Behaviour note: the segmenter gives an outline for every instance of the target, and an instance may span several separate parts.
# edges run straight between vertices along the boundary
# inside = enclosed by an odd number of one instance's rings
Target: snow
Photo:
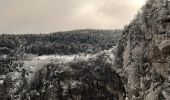
[[[81,58],[84,59],[82,58],[87,59],[91,56],[89,55],[86,56],[82,55],[61,55],[63,56],[57,55],[42,55],[44,56],[39,56],[33,59],[36,60],[45,60],[52,59],[56,59],[68,62],[72,61],[78,58]]]
[[[72,61],[76,56],[74,55],[68,56],[70,55],[59,56],[61,55],[42,55],[44,56],[39,56],[35,58],[40,60],[49,59],[59,59],[68,61]]]
[[[39,56],[34,58],[33,60],[50,60],[51,59],[52,60],[57,59],[63,62],[70,62],[76,60],[76,59],[87,60],[90,58],[91,58],[95,57],[101,53],[105,53],[109,54],[111,58],[114,58],[114,56],[112,52],[116,47],[115,45],[114,47],[108,50],[105,50],[93,55],[91,54],[86,54],[82,53],[77,55],[45,55]]]
[[[4,80],[0,80],[0,84],[1,86],[4,82]]]

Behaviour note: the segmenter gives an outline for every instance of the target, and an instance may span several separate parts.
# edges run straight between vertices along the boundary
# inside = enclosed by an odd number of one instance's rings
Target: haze
[[[123,28],[123,26],[129,23],[142,5],[145,3],[145,0],[0,0],[0,33],[47,33],[51,32],[62,31],[78,29],[84,29],[88,28],[95,29],[118,29]]]

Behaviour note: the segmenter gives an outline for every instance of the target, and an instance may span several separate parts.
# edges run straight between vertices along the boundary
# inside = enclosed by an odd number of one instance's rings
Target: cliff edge
[[[126,94],[126,100],[170,100],[170,1],[168,0],[148,0],[146,3],[138,13],[135,18],[130,24],[126,26],[122,34],[123,34],[120,40],[119,41],[116,54],[115,65],[117,72],[122,78],[126,91],[125,96]]]

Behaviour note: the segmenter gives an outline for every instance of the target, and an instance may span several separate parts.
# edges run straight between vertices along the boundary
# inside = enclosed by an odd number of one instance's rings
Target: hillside
[[[48,55],[32,57],[30,60],[25,60],[14,62],[18,65],[12,71],[1,77],[0,86],[2,96],[0,96],[0,99],[4,100],[8,99],[21,100],[28,100],[26,99],[35,100],[57,100],[55,99],[64,100],[69,100],[67,99],[78,100],[82,99],[87,100],[103,100],[107,99],[111,100],[114,99],[118,99],[122,96],[125,91],[122,83],[119,76],[114,69],[112,65],[113,63],[114,56],[113,54],[116,48],[115,46],[113,49],[102,51],[96,54],[89,54],[87,55],[83,54],[75,55]]]
[[[28,34],[22,35],[10,34],[4,34],[0,35],[0,51],[3,53],[8,52],[9,50],[13,50],[17,55],[17,52],[24,52],[30,54],[36,54],[40,55],[49,54],[69,54],[88,53],[96,53],[102,50],[109,49],[116,45],[121,33],[121,30],[99,30],[87,29],[85,30],[79,30],[63,32],[57,32],[49,34]]]
[[[119,77],[112,68],[113,63],[115,46],[120,36],[121,32],[119,29],[114,31],[110,30],[74,30],[76,31],[60,32],[48,34],[38,34],[12,35],[4,35],[6,34],[1,35],[0,46],[0,100],[59,100],[66,100],[70,99],[73,100],[78,99],[90,100],[111,99],[118,98],[117,94],[121,95],[124,90],[122,87],[119,94],[118,85],[122,85],[121,81],[114,80],[115,78],[119,80],[121,79]],[[114,92],[114,94],[111,93]]]

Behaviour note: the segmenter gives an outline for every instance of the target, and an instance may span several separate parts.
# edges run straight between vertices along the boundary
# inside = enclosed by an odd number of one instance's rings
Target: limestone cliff
[[[126,90],[126,99],[129,100],[170,100],[170,44],[170,1],[168,0],[148,0],[141,10],[137,14],[135,19],[127,26],[125,28],[123,32],[123,34],[118,44],[115,62],[116,69],[119,74],[122,78],[123,83]]]

